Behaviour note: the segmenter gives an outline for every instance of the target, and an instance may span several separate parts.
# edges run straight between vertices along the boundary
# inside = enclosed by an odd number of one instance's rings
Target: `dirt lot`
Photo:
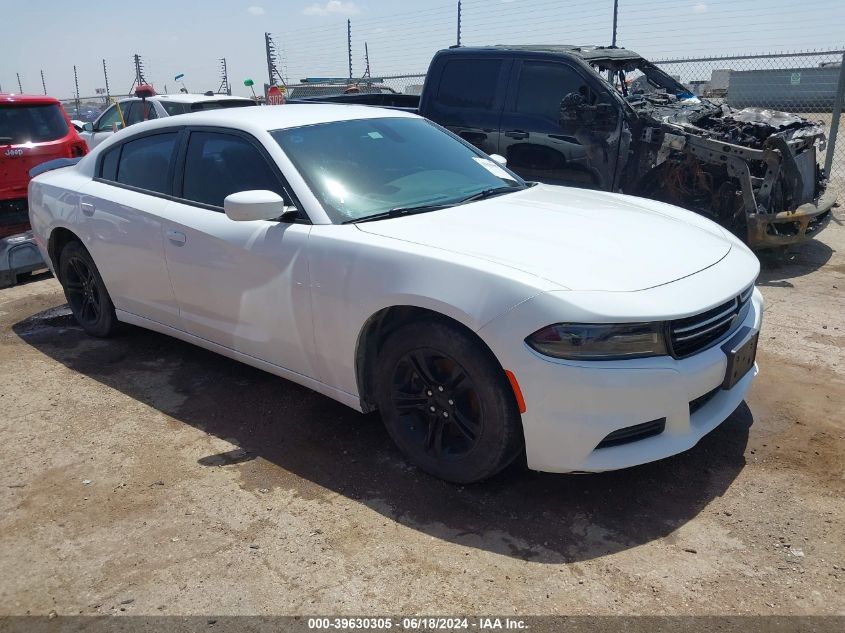
[[[767,303],[759,360],[762,371],[748,399],[729,420],[687,454],[628,471],[591,476],[537,474],[515,466],[484,485],[462,488],[436,481],[405,465],[376,418],[360,415],[303,388],[163,336],[136,329],[113,341],[88,339],[69,318],[58,283],[46,277],[0,293],[0,459],[0,614],[458,614],[845,614],[845,228],[841,209],[836,220],[816,241],[795,252],[785,264],[767,267],[759,281]]]

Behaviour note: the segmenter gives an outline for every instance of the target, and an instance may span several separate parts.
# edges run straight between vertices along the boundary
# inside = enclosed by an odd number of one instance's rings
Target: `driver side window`
[[[117,123],[119,128],[123,128],[123,123],[119,112],[118,111],[118,104],[114,104],[104,112],[96,124],[95,131],[100,132],[107,131],[111,131],[114,123]]]
[[[515,110],[519,113],[543,117],[557,124],[562,100],[568,95],[574,93],[579,93],[585,96],[590,92],[583,78],[572,68],[567,65],[559,63],[525,61],[520,72]]]
[[[250,190],[268,190],[279,194],[285,201],[285,205],[292,204],[279,178],[263,155],[251,142],[237,135],[214,132],[199,132],[191,132],[185,159],[182,199],[223,208],[224,200],[229,194]]]

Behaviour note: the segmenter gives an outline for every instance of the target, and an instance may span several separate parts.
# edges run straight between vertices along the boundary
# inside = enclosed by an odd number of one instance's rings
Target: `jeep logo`
[[[23,154],[23,149],[7,149],[5,152],[5,156],[8,157],[15,157],[22,156]]]

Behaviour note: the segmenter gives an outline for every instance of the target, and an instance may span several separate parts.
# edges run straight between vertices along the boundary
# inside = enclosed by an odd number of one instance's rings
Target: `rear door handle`
[[[87,202],[82,202],[80,205],[82,211],[84,215],[88,216],[92,216],[95,210],[95,206],[91,203]]]
[[[519,139],[524,139],[529,137],[529,133],[521,130],[510,130],[505,132],[505,136],[510,138]]]
[[[167,239],[173,243],[180,246],[186,244],[186,235],[181,232],[173,230],[167,230],[166,235]]]

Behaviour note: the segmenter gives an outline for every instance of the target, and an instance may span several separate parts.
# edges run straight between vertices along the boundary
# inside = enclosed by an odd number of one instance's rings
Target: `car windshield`
[[[676,97],[681,100],[694,97],[691,91],[674,78],[644,59],[634,59],[616,63],[609,67],[606,63],[598,62],[592,65],[602,77],[606,79],[604,71],[611,70],[611,80],[616,90],[629,98],[639,94],[663,91]]]
[[[270,132],[301,174],[334,223],[360,220],[392,211],[453,205],[488,192],[504,193],[526,187],[524,181],[457,137],[428,121],[420,118],[381,118],[332,122]]]
[[[0,109],[0,143],[15,144],[47,142],[57,140],[67,135],[68,131],[68,125],[58,104],[29,104],[25,105],[13,104],[1,104]]]

